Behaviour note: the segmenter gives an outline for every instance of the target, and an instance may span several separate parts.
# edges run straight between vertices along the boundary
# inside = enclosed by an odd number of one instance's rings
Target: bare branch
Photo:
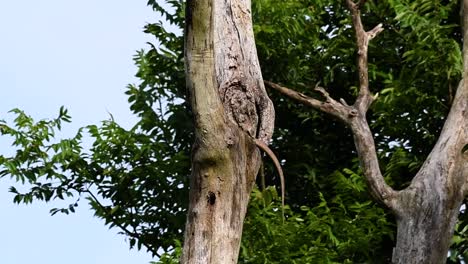
[[[365,0],[355,3],[351,0],[346,0],[348,7],[351,12],[354,30],[355,29],[358,52],[358,72],[360,85],[358,96],[353,106],[357,112],[355,118],[350,120],[349,125],[353,132],[354,140],[362,168],[367,184],[371,191],[372,196],[389,207],[395,209],[396,193],[391,187],[386,184],[381,172],[379,165],[372,133],[366,119],[366,113],[369,107],[375,98],[370,92],[369,88],[368,65],[368,45],[370,40],[376,37],[379,33],[383,31],[383,25],[379,24],[369,31],[365,31],[361,20],[359,8],[364,4]]]
[[[350,127],[353,133],[354,140],[360,163],[367,184],[370,190],[371,195],[377,200],[381,202],[390,208],[395,210],[396,204],[397,192],[393,190],[390,186],[386,184],[380,169],[374,141],[373,135],[365,118],[365,116],[359,116],[351,121]]]
[[[394,203],[396,197],[396,193],[391,187],[386,184],[381,172],[379,166],[372,134],[365,118],[365,116],[359,115],[358,110],[353,106],[348,106],[342,98],[341,103],[331,98],[324,88],[317,86],[314,90],[320,93],[325,98],[325,102],[307,96],[303,94],[290,89],[268,81],[264,81],[266,87],[271,88],[303,104],[332,115],[341,120],[351,128],[353,132],[355,144],[367,184],[371,191],[372,196],[379,201],[391,208],[395,208]]]
[[[317,86],[313,89],[322,95],[325,99],[325,101],[321,101],[307,96],[302,93],[293,90],[277,84],[268,81],[264,81],[265,86],[273,89],[303,104],[319,110],[334,116],[346,123],[350,122],[349,121],[349,117],[352,116],[353,107],[346,106],[338,102],[331,98],[324,88]]]
[[[342,104],[346,106],[350,106],[349,105],[343,98],[341,98],[339,99]]]
[[[315,91],[319,93],[323,96],[325,97],[326,101],[327,102],[331,102],[329,101],[333,100],[329,95],[329,93],[322,87],[318,86],[314,88],[314,92]]]
[[[357,8],[357,4],[351,0],[346,0],[346,2],[348,6],[349,9],[351,10]]]
[[[351,0],[347,0],[347,5],[351,12],[352,16],[353,26],[355,30],[356,34],[357,43],[358,49],[358,72],[360,85],[359,90],[359,94],[354,105],[358,110],[361,115],[365,115],[374,98],[371,94],[369,89],[368,70],[368,44],[370,40],[376,37],[379,33],[383,31],[383,25],[381,24],[378,25],[371,30],[366,32],[364,28],[361,20],[359,7],[364,3],[361,1],[356,4]]]
[[[383,24],[381,23],[379,24],[371,30],[367,32],[369,40],[371,40],[375,37],[381,32],[385,29],[383,29]]]
[[[397,194],[385,181],[380,170],[372,133],[366,119],[366,113],[370,105],[375,98],[371,94],[369,89],[368,70],[368,61],[367,54],[369,41],[383,30],[382,24],[378,25],[368,32],[365,31],[361,20],[359,7],[363,5],[366,0],[362,0],[356,3],[351,0],[345,0],[352,14],[353,25],[355,29],[358,51],[358,70],[360,85],[359,90],[359,94],[353,106],[349,106],[342,98],[339,103],[332,98],[322,87],[316,86],[315,91],[320,93],[325,98],[325,102],[312,98],[308,97],[303,94],[270,82],[265,82],[266,86],[274,89],[304,104],[332,115],[345,122],[352,130],[357,151],[365,178],[367,184],[373,197],[390,208],[396,208]]]

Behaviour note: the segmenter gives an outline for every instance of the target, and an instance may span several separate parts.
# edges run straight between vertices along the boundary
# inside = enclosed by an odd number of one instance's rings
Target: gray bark
[[[468,86],[464,76],[460,84],[449,115],[437,143],[408,188],[399,192],[397,205],[392,208],[396,214],[398,227],[397,242],[394,252],[394,263],[445,263],[447,255],[460,207],[466,194],[468,177],[468,157],[461,151],[468,141]]]
[[[360,162],[370,192],[375,199],[390,208],[397,218],[397,242],[394,249],[392,262],[401,264],[424,263],[437,264],[446,262],[447,255],[460,207],[468,190],[468,153],[462,149],[468,144],[468,0],[462,0],[463,29],[464,41],[463,47],[464,69],[463,78],[460,82],[449,114],[437,143],[419,171],[413,179],[409,187],[400,191],[396,191],[386,184],[379,167],[372,134],[366,120],[366,111],[374,99],[369,90],[367,58],[367,43],[378,34],[382,29],[380,25],[369,31],[365,31],[361,21],[359,9],[364,0],[355,3],[351,0],[346,0],[352,15],[358,48],[358,71],[360,82],[359,94],[354,104],[350,106],[343,101],[337,103],[321,86],[315,89],[324,96],[325,102],[314,99],[277,84],[266,82],[267,86],[280,92],[304,104],[332,115],[341,120],[351,128]]]
[[[243,223],[250,194],[261,162],[260,155],[253,138],[257,138],[267,143],[273,132],[274,111],[272,104],[265,91],[254,44],[250,6],[250,0],[188,0],[186,14],[185,49],[187,85],[191,98],[191,104],[195,119],[195,141],[192,156],[192,169],[188,211],[183,252],[181,262],[193,264],[202,263],[237,263]]]
[[[460,207],[467,192],[468,170],[468,156],[462,152],[463,148],[468,142],[468,18],[468,0],[463,0],[462,5],[464,43],[463,47],[464,67],[463,78],[460,82],[450,111],[440,136],[435,146],[408,188],[399,193],[397,205],[392,208],[397,216],[397,240],[393,258],[393,263],[445,263],[447,255]]]

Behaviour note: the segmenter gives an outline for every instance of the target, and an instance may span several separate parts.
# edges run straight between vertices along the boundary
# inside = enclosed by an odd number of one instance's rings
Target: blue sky
[[[127,99],[124,93],[127,84],[138,82],[134,76],[136,70],[132,58],[136,50],[146,47],[146,41],[153,41],[141,31],[146,22],[154,22],[161,19],[146,5],[146,1],[98,0],[68,1],[64,0],[20,1],[0,1],[0,119],[8,118],[8,110],[16,107],[24,110],[37,119],[55,117],[61,105],[67,106],[74,121],[65,128],[61,136],[72,136],[77,128],[90,124],[96,124],[109,117],[109,111],[119,124],[129,128],[134,120],[128,108]],[[7,190],[13,182],[7,179],[0,179],[0,263],[5,264],[86,264],[109,264],[148,263],[152,257],[144,251],[129,250],[123,236],[117,234],[117,229],[109,230],[102,221],[93,216],[86,203],[81,203],[76,214],[49,216],[49,209],[58,205],[35,202],[31,205],[17,205],[12,203],[13,196]],[[4,138],[0,138],[0,153],[7,153],[10,149]]]

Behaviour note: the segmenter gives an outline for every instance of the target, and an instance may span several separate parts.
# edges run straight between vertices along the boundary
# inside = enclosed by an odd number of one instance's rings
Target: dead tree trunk
[[[375,98],[370,94],[368,77],[367,54],[368,42],[383,30],[380,24],[370,31],[365,31],[361,21],[359,7],[364,1],[360,1],[356,4],[351,0],[345,0],[352,14],[358,48],[358,64],[360,84],[359,93],[355,103],[350,106],[343,101],[338,102],[329,96],[323,88],[317,87],[316,90],[324,96],[325,101],[320,101],[273,83],[265,82],[268,86],[302,103],[337,117],[349,126],[353,133],[357,151],[366,181],[372,195],[375,199],[390,208],[397,218],[397,242],[394,250],[392,262],[401,264],[422,263],[429,263],[434,264],[445,263],[453,232],[461,204],[468,191],[468,154],[462,150],[468,143],[468,0],[463,0],[462,5],[464,25],[463,29],[464,41],[463,49],[464,65],[463,77],[459,85],[449,114],[437,143],[408,188],[400,191],[396,191],[386,184],[379,167],[373,137],[366,119],[366,113],[370,105]]]
[[[251,190],[261,162],[259,152],[252,138],[257,138],[267,143],[272,135],[274,120],[274,112],[272,104],[265,91],[259,65],[254,41],[249,0],[188,0],[186,13],[185,50],[187,85],[191,99],[191,104],[194,115],[196,139],[194,144],[192,156],[192,168],[188,214],[186,226],[184,247],[181,262],[193,264],[202,263],[228,264],[237,262],[244,218]]]

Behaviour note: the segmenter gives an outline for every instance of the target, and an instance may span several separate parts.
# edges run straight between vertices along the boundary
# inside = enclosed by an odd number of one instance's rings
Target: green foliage
[[[293,210],[287,205],[285,209],[285,221],[282,220],[281,200],[274,187],[269,187],[263,190],[256,189],[252,192],[245,223],[239,259],[239,263],[382,263],[389,262],[391,250],[384,255],[377,251],[368,250],[372,248],[379,248],[381,244],[391,242],[393,238],[393,224],[387,220],[384,210],[368,199],[361,176],[351,180],[343,176],[336,180],[342,195],[335,197],[328,202],[322,194],[318,193],[319,204],[312,208],[303,205],[297,212]],[[175,248],[169,253],[164,254],[159,261],[153,264],[165,264],[178,263],[181,252],[181,244],[177,241]],[[347,199],[352,196],[365,198],[363,199]],[[357,185],[361,186],[356,189]]]
[[[182,252],[182,244],[179,240],[175,240],[174,247],[170,252],[167,252],[161,255],[160,259],[156,262],[150,262],[150,264],[176,264],[180,263],[180,259]]]
[[[468,217],[466,207],[466,201],[465,203],[464,208],[461,212],[459,217],[459,221],[455,227],[455,231],[452,240],[452,246],[450,251],[450,255],[446,263],[465,263],[468,258]]]
[[[393,184],[397,189],[402,189],[408,186],[413,175],[415,175],[422,164],[422,161],[418,159],[418,157],[403,148],[399,147],[401,148],[396,148],[389,158],[386,168],[384,176],[389,184]]]
[[[386,257],[368,249],[379,247],[383,240],[391,238],[393,232],[391,223],[387,221],[384,211],[372,202],[367,200],[361,201],[341,200],[347,195],[362,195],[366,190],[355,191],[352,183],[345,178],[338,179],[344,196],[338,196],[328,201],[322,194],[318,193],[319,203],[313,207],[302,206],[298,212],[286,207],[286,222],[281,221],[281,204],[274,188],[268,188],[262,191],[254,190],[249,207],[245,223],[239,263],[361,263],[365,262],[384,263]]]
[[[254,28],[259,57],[264,79],[283,84],[310,95],[312,89],[318,81],[326,85],[334,96],[347,99],[352,97],[344,87],[348,85],[344,65],[354,65],[353,56],[355,49],[351,29],[343,27],[349,22],[348,15],[342,5],[329,1],[253,1]],[[351,166],[352,155],[349,150],[354,148],[350,132],[339,122],[284,98],[282,95],[272,92],[270,96],[274,103],[276,111],[276,123],[273,147],[285,162],[283,166],[287,174],[288,203],[297,210],[301,205],[312,206],[318,202],[317,189],[327,192],[333,189],[324,179],[342,167]],[[267,185],[273,185],[278,179],[267,180]]]
[[[2,165],[0,172],[0,178],[7,175],[24,184],[25,182],[33,184],[31,191],[25,194],[21,194],[14,187],[10,187],[10,191],[16,194],[14,198],[14,203],[30,203],[35,199],[49,201],[53,198],[58,198],[63,200],[65,196],[72,196],[71,190],[61,185],[67,181],[63,172],[67,168],[64,166],[57,166],[54,164],[64,164],[76,160],[81,150],[79,143],[82,136],[81,129],[74,138],[62,140],[57,143],[51,143],[57,129],[60,130],[63,122],[70,122],[71,119],[66,110],[62,107],[57,118],[50,120],[42,120],[36,123],[31,116],[26,115],[23,111],[16,109],[9,112],[16,114],[15,122],[16,128],[9,127],[4,121],[0,121],[0,134],[9,136],[14,139],[12,145],[18,148],[14,156],[10,157],[0,156],[0,165]],[[40,177],[59,180],[62,184],[56,185],[49,183],[41,183]],[[63,209],[62,212],[67,213],[74,210],[72,204],[69,209]]]
[[[159,248],[168,249],[173,245],[174,239],[180,238],[185,220],[185,208],[187,201],[187,175],[190,162],[187,154],[182,152],[174,142],[173,134],[165,130],[163,122],[151,131],[151,136],[142,133],[138,126],[130,130],[124,129],[111,120],[103,122],[101,128],[93,125],[80,129],[75,137],[61,140],[57,143],[52,142],[55,130],[60,129],[62,121],[69,122],[70,118],[62,107],[59,118],[52,120],[43,120],[36,122],[20,110],[12,111],[16,114],[15,127],[11,127],[1,122],[1,134],[14,138],[13,145],[19,148],[14,156],[0,158],[0,176],[9,175],[17,180],[31,185],[30,190],[23,194],[13,187],[9,190],[15,194],[14,203],[31,203],[34,199],[48,201],[56,199],[65,200],[72,200],[68,207],[51,209],[51,214],[74,212],[81,197],[85,196],[98,217],[102,218],[111,227],[116,226],[120,228],[123,234],[129,236],[130,246],[145,247],[155,255]],[[88,154],[82,151],[81,145],[84,131],[94,142]]]
[[[379,134],[378,139],[381,148],[388,149],[390,142],[397,142],[416,156],[423,157],[428,154],[439,134],[444,120],[449,110],[456,86],[461,76],[461,58],[459,20],[457,1],[430,1],[426,0],[412,1],[389,1],[388,8],[394,12],[394,16],[385,33],[373,41],[379,46],[390,47],[383,52],[379,51],[370,53],[382,62],[374,62],[376,73],[371,69],[370,76],[375,75],[374,87],[381,87],[379,98],[372,109],[375,117],[372,126],[375,132]],[[388,56],[388,59],[378,57],[382,55]],[[380,11],[379,17],[386,15]]]
[[[130,248],[135,246],[139,249],[143,246],[154,255],[158,255],[158,250],[166,251],[171,249],[177,239],[181,239],[185,222],[185,214],[188,196],[188,176],[190,172],[190,153],[193,136],[193,131],[190,112],[184,100],[185,94],[185,82],[183,58],[183,40],[182,35],[167,31],[162,25],[163,21],[145,26],[144,32],[155,36],[158,41],[157,45],[150,44],[150,51],[138,51],[134,59],[139,69],[136,75],[143,81],[137,85],[129,85],[126,92],[131,109],[139,118],[138,123],[128,131],[111,120],[105,121],[100,126],[92,125],[80,129],[76,137],[53,143],[55,130],[60,129],[61,121],[70,121],[68,115],[52,121],[42,120],[36,123],[29,116],[15,109],[18,117],[12,126],[2,123],[1,135],[16,137],[13,146],[17,148],[17,154],[10,157],[0,156],[0,177],[8,175],[31,186],[29,191],[21,193],[15,188],[10,189],[15,193],[14,202],[30,203],[35,200],[71,199],[70,205],[63,208],[52,208],[51,214],[73,212],[83,196],[90,204],[96,215],[104,220],[109,227],[118,227],[124,235],[129,237]],[[184,20],[182,1],[169,0],[165,2],[173,7],[174,13],[167,11],[155,1],[147,2],[154,10],[161,13],[168,23],[176,28],[181,28]],[[83,149],[82,136],[93,143],[90,149]]]

